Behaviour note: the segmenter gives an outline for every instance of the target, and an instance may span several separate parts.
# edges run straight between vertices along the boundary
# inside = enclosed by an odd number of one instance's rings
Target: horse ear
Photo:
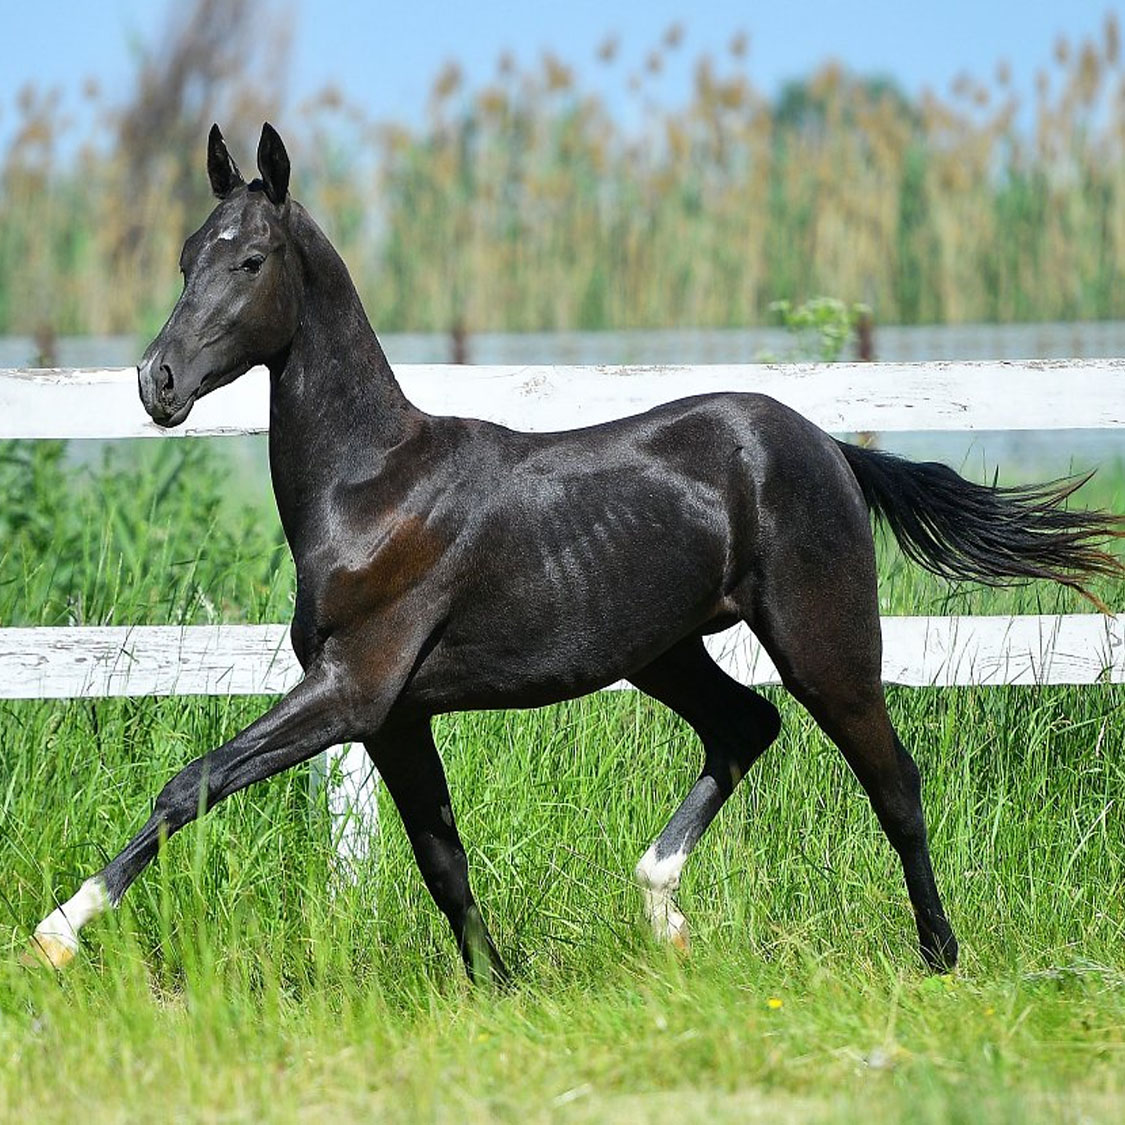
[[[287,197],[290,173],[290,162],[284,145],[278,133],[267,121],[263,125],[257,153],[258,170],[268,198],[276,205],[280,206]]]
[[[219,199],[225,198],[235,187],[244,183],[242,176],[236,164],[229,154],[220,130],[217,124],[213,124],[209,132],[207,162],[208,174],[213,193]]]

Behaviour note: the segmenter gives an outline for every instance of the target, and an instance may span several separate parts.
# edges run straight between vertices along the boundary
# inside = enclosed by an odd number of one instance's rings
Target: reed
[[[800,301],[823,292],[870,306],[877,323],[1103,318],[1125,316],[1125,80],[1116,17],[1109,15],[1097,40],[1059,44],[1040,71],[1032,104],[1020,102],[1003,62],[987,80],[964,77],[947,93],[908,98],[890,82],[858,77],[830,63],[770,100],[756,86],[745,38],[736,36],[724,58],[698,57],[691,95],[683,105],[662,104],[657,83],[682,36],[667,33],[637,75],[618,75],[634,103],[620,120],[576,68],[551,55],[525,66],[505,54],[490,79],[471,84],[453,63],[436,75],[422,124],[381,123],[330,89],[281,120],[306,172],[295,185],[349,261],[376,325],[384,329],[509,330],[762,323],[774,299]],[[57,332],[143,332],[159,320],[175,295],[177,244],[206,212],[202,159],[177,128],[164,150],[137,108],[105,105],[91,88],[103,128],[74,154],[57,97],[28,88],[14,107],[17,137],[0,162],[0,332],[34,332],[46,317]],[[206,107],[240,122],[278,100],[266,96],[211,98]],[[620,69],[620,53],[608,43],[590,66]],[[137,137],[151,155],[137,176]]]

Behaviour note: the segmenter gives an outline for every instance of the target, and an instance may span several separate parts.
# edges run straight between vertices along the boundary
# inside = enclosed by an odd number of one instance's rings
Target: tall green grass
[[[686,962],[650,944],[629,872],[696,775],[700,751],[684,725],[638,693],[606,694],[533,712],[443,717],[435,724],[480,902],[518,981],[510,996],[470,993],[444,923],[424,891],[396,814],[382,795],[378,861],[354,886],[333,888],[329,824],[300,770],[238,795],[174,839],[114,914],[86,931],[81,961],[59,978],[26,972],[14,960],[36,921],[121,846],[148,813],[155,791],[180,765],[239,729],[269,702],[243,699],[2,702],[0,718],[0,1120],[618,1120],[899,1120],[1115,1120],[1125,1105],[1125,816],[1125,690],[1108,686],[890,691],[892,716],[923,770],[935,866],[964,954],[959,973],[945,981],[921,973],[901,874],[859,788],[814,724],[779,690],[784,733],[731,799],[687,867],[680,899],[693,927],[694,952]],[[285,620],[293,580],[271,513],[230,502],[222,470],[199,444],[168,442],[84,471],[46,442],[0,449],[0,623]],[[885,613],[1083,610],[1071,594],[1050,589],[948,591],[883,547]],[[1125,477],[1120,468],[1087,486],[1086,501],[1125,511]],[[1125,602],[1120,584],[1099,591],[1116,608]]]

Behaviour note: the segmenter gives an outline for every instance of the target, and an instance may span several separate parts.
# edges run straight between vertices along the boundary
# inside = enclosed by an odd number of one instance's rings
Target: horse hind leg
[[[930,857],[925,819],[921,799],[921,780],[917,766],[895,732],[887,715],[881,684],[856,687],[846,692],[809,691],[803,686],[794,692],[837,746],[864,789],[887,838],[899,856],[916,922],[921,955],[931,970],[948,972],[957,964],[958,945],[939,896]]]
[[[686,859],[747,770],[778,735],[781,720],[775,707],[761,696],[728,677],[708,655],[700,637],[694,637],[674,647],[629,679],[640,689],[678,713],[693,728],[703,743],[705,759],[701,774],[668,823],[638,863],[634,871],[643,893],[645,913],[658,941],[667,942],[686,952],[689,946],[688,924],[675,899]]]
[[[814,567],[795,545],[768,573],[752,626],[780,673],[785,685],[835,743],[866,792],[886,836],[900,858],[916,922],[922,957],[931,969],[944,972],[955,967],[959,949],[939,895],[931,864],[918,767],[899,739],[887,713],[881,674],[881,636],[869,531],[866,542],[853,540],[853,551],[843,545],[830,561],[819,554]]]

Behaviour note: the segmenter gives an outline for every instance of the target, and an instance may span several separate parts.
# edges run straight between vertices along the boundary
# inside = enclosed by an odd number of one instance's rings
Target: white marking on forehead
[[[241,228],[240,220],[236,218],[218,233],[217,238],[221,240],[233,240],[239,235]]]

